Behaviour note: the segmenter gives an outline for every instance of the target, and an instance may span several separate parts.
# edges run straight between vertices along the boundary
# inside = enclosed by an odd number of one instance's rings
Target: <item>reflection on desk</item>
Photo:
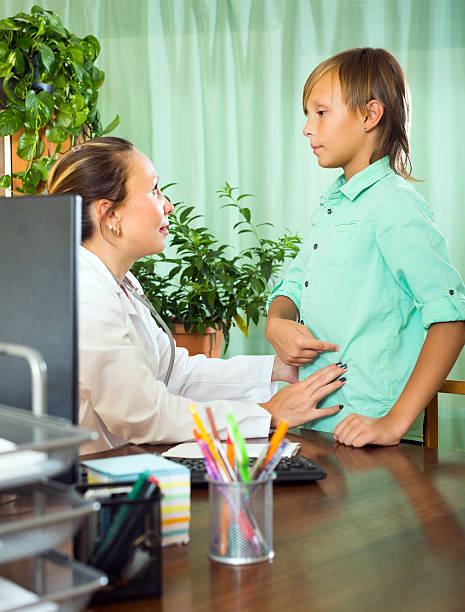
[[[290,434],[288,439],[301,443],[303,454],[311,457],[328,472],[327,479],[309,484],[276,487],[274,491],[274,545],[276,556],[273,562],[247,567],[228,567],[208,561],[208,508],[207,491],[201,489],[192,491],[191,543],[187,546],[165,549],[163,553],[163,597],[158,600],[144,600],[97,607],[95,612],[132,610],[136,604],[138,611],[213,611],[309,610],[313,612],[365,610],[460,611],[464,609],[465,591],[465,453],[424,448],[405,444],[395,447],[370,447],[357,449],[336,445],[329,434],[302,430],[300,435]],[[162,452],[166,447],[126,446],[123,453]]]

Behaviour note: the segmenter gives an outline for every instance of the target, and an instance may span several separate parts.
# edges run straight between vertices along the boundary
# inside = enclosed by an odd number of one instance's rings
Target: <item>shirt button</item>
[[[308,287],[309,283],[308,281],[305,281],[304,285],[306,286],[304,287]]]
[[[314,249],[316,250],[318,248],[318,244],[316,242],[313,246]]]
[[[450,295],[454,295],[454,290],[451,289],[449,292]]]
[[[327,214],[332,214],[332,209],[328,208],[327,210]]]

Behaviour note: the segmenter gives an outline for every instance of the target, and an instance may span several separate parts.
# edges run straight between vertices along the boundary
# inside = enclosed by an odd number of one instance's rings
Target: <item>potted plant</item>
[[[13,187],[16,193],[29,194],[39,193],[45,189],[48,172],[64,143],[68,143],[68,148],[77,142],[110,132],[120,123],[118,116],[103,130],[97,105],[98,99],[98,90],[105,78],[104,72],[97,68],[94,63],[100,51],[99,41],[91,35],[80,38],[69,32],[63,25],[58,15],[39,6],[33,6],[29,14],[21,12],[10,18],[0,20],[0,137],[12,136],[12,144],[18,158],[24,160],[22,168],[0,178],[0,188],[9,189],[15,179]]]
[[[176,256],[169,257],[162,253],[156,256],[144,258],[135,263],[132,270],[139,280],[148,298],[174,331],[175,326],[186,334],[205,337],[217,330],[224,335],[226,352],[228,346],[230,327],[236,325],[247,337],[250,320],[257,324],[261,317],[266,316],[266,303],[272,276],[278,273],[287,257],[296,257],[301,239],[287,230],[277,241],[262,236],[263,227],[273,225],[269,223],[254,224],[251,209],[243,205],[244,198],[250,198],[251,194],[237,194],[238,189],[226,183],[217,193],[225,202],[221,208],[232,207],[237,211],[239,218],[234,227],[238,234],[249,234],[252,244],[234,255],[229,245],[220,243],[209,230],[197,221],[202,215],[196,214],[194,207],[178,203],[170,217],[171,245],[176,248]],[[220,356],[221,342],[215,352],[207,351],[210,356]],[[186,340],[177,338],[177,344],[185,345]],[[193,349],[192,353],[206,351]],[[212,344],[208,338],[207,345]]]

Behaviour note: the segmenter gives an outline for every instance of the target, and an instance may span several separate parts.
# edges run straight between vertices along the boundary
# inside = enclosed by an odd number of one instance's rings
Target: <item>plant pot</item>
[[[221,354],[223,338],[223,329],[207,327],[203,336],[197,333],[193,334],[186,332],[182,323],[176,323],[173,335],[177,345],[186,348],[190,355],[204,354],[208,357],[220,358]]]

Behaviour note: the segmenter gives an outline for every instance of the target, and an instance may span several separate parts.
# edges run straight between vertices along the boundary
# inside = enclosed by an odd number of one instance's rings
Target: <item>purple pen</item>
[[[289,443],[283,440],[274,454],[259,476],[257,480],[261,481],[265,480],[269,478],[282,457]]]

